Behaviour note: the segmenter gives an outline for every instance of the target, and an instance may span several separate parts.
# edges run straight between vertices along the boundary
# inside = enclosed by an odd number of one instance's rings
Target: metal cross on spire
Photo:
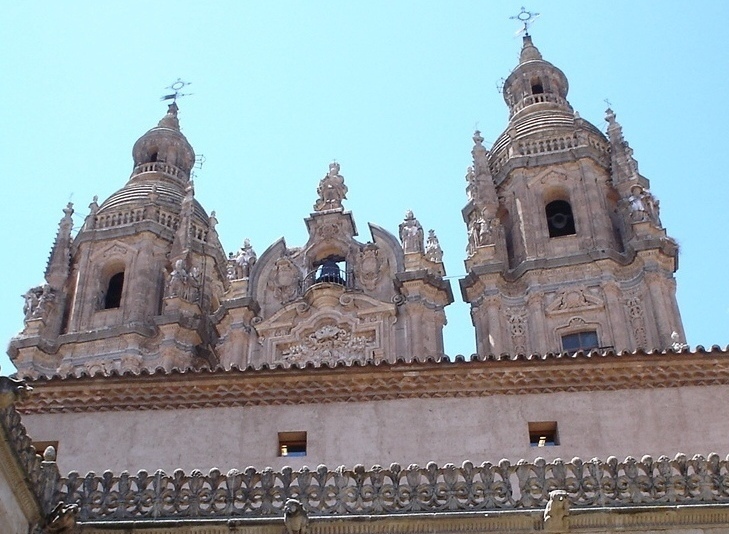
[[[523,32],[527,36],[529,35],[528,31],[529,27],[540,14],[528,11],[522,6],[520,12],[516,15],[510,17],[510,20],[517,20],[523,23],[523,28],[518,31],[517,35]]]
[[[191,95],[193,93],[181,93],[180,91],[186,86],[191,85],[191,82],[186,82],[178,78],[176,81],[166,88],[167,89],[174,92],[170,94],[165,95],[161,97],[161,101],[172,100],[175,104],[177,99],[182,97]]]

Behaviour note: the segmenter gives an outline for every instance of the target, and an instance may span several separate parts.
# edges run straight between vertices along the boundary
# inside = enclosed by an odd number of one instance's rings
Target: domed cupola
[[[151,178],[161,178],[176,182],[184,187],[189,178],[191,170],[195,162],[195,154],[192,147],[180,130],[179,121],[177,116],[178,106],[173,102],[169,107],[167,114],[160,120],[157,127],[151,129],[138,139],[133,148],[134,169],[130,180],[143,180]]]
[[[96,229],[129,224],[153,217],[166,226],[173,227],[177,226],[183,200],[192,184],[190,174],[195,162],[195,154],[192,147],[180,130],[177,104],[171,103],[167,113],[160,121],[157,126],[149,130],[137,140],[133,147],[134,169],[128,182],[120,189],[107,198],[98,209],[93,225]],[[192,200],[192,214],[197,224],[207,227],[209,217],[197,200]],[[152,205],[155,209],[154,214],[146,212]]]
[[[510,110],[510,121],[518,120],[521,116],[546,109],[561,110],[572,113],[572,109],[566,98],[568,91],[568,80],[562,71],[549,62],[544,60],[540,52],[533,43],[530,35],[524,35],[519,64],[505,81],[503,89],[503,96]]]

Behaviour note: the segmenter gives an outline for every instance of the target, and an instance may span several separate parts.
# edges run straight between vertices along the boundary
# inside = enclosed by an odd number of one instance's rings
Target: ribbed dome
[[[185,192],[175,185],[149,181],[130,181],[129,183],[106,199],[99,208],[99,215],[105,212],[129,210],[143,207],[151,202],[153,190],[156,194],[155,205],[176,215],[180,214],[182,201],[185,196]],[[193,212],[195,219],[207,226],[208,215],[197,200],[193,200]]]

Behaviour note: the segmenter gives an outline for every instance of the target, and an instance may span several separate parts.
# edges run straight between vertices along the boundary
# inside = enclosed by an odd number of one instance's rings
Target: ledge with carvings
[[[205,475],[197,470],[187,474],[179,470],[169,475],[161,471],[152,474],[142,471],[134,475],[124,472],[118,475],[108,472],[83,476],[73,472],[58,481],[55,499],[80,505],[79,520],[87,522],[211,518],[234,518],[261,519],[282,517],[286,500],[292,498],[300,501],[310,517],[360,517],[421,514],[443,514],[544,509],[553,490],[565,490],[573,514],[581,510],[630,507],[634,510],[662,507],[720,505],[726,518],[729,501],[729,461],[713,453],[706,456],[651,457],[584,461],[578,458],[548,462],[538,458],[532,464],[523,460],[513,464],[506,460],[478,465],[465,461],[462,466],[436,464],[366,468],[361,465],[331,469],[326,467],[256,471],[253,467],[222,473],[215,468]]]
[[[470,360],[460,356],[451,361],[446,358],[421,361],[373,362],[299,367],[291,364],[229,369],[142,372],[138,374],[113,372],[62,378],[38,379],[33,382],[34,394],[16,405],[21,413],[43,413],[111,411],[241,406],[353,402],[415,398],[480,397],[571,391],[604,391],[716,385],[729,385],[729,351],[715,347],[707,351],[700,347],[695,351],[630,352],[594,351],[587,353],[520,356],[472,356]],[[298,392],[294,400],[290,391]]]

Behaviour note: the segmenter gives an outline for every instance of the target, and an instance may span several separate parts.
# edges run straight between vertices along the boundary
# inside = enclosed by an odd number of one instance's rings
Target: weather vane
[[[610,107],[611,109],[612,105],[608,98],[605,98],[604,101],[609,109]]]
[[[523,33],[528,36],[529,35],[528,31],[529,27],[540,14],[527,11],[522,5],[520,13],[514,16],[510,16],[510,20],[517,20],[523,23],[523,28],[518,31],[517,34],[524,32]]]
[[[181,93],[180,91],[186,86],[191,85],[191,82],[186,82],[178,78],[175,82],[166,88],[174,92],[161,97],[161,101],[172,100],[174,103],[179,98],[193,94],[191,93]]]

